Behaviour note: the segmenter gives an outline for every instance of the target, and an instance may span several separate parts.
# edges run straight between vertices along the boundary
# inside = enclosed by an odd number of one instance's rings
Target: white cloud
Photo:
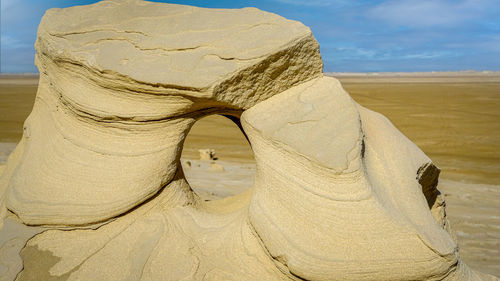
[[[411,52],[398,48],[384,49],[386,50],[364,48],[353,46],[340,46],[331,48],[335,51],[335,59],[344,60],[353,60],[382,61],[405,60],[417,59],[420,60],[456,57],[462,55],[461,53],[446,50],[424,51],[415,51]]]
[[[367,12],[368,17],[387,22],[393,24],[414,27],[447,26],[452,26],[462,24],[472,20],[479,19],[489,12],[489,6],[493,6],[495,0],[389,0],[371,9]]]
[[[443,51],[433,51],[431,52],[422,52],[406,54],[407,55],[396,56],[397,59],[429,59],[440,58],[455,57],[460,55],[462,54],[457,52]]]
[[[481,36],[481,40],[475,40],[456,42],[446,44],[446,48],[467,49],[472,49],[478,52],[491,52],[497,54],[500,50],[500,34],[495,34],[493,35],[485,35]]]

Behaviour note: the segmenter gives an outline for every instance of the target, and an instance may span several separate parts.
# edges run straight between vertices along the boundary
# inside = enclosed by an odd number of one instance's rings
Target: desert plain
[[[473,268],[500,277],[500,72],[448,72],[444,73],[380,73],[370,74],[348,73],[328,73],[339,79],[352,98],[365,107],[381,113],[390,119],[396,127],[421,148],[441,170],[438,188],[445,197],[448,217],[460,247],[460,255]],[[252,150],[245,137],[234,123],[223,116],[213,115],[197,121],[187,137],[182,154],[182,164],[189,183],[204,200],[212,200],[241,193],[252,186],[255,167]],[[22,135],[24,121],[31,111],[34,101],[38,84],[38,75],[0,75],[0,169]],[[199,149],[215,149],[214,160],[201,160]]]

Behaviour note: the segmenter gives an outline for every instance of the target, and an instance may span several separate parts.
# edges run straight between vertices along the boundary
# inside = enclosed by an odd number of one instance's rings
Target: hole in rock
[[[194,124],[185,140],[181,157],[181,161],[185,176],[193,190],[203,199],[207,201],[219,199],[235,195],[240,193],[253,186],[255,170],[255,161],[252,150],[245,136],[238,126],[231,120],[227,117],[220,115],[210,115],[199,120]]]

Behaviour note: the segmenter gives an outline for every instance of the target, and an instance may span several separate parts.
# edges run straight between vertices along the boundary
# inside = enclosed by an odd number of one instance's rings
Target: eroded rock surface
[[[24,137],[0,184],[5,193],[7,207],[28,224],[87,224],[109,219],[126,211],[155,194],[171,181],[179,165],[179,158],[185,136],[196,119],[214,113],[239,115],[243,110],[298,83],[320,75],[322,66],[318,45],[308,28],[298,22],[287,20],[277,15],[250,8],[238,10],[220,10],[138,1],[116,1],[102,1],[94,5],[48,10],[42,20],[38,30],[36,62],[41,74],[35,106],[25,125]]]
[[[254,190],[250,206],[250,221],[271,255],[283,271],[307,280],[388,280],[392,278],[402,280],[470,280],[478,277],[460,262],[457,245],[444,227],[445,215],[434,219],[417,177],[420,167],[427,167],[431,161],[427,156],[393,127],[387,119],[356,104],[344,90],[336,79],[323,77],[296,86],[249,109],[242,116],[242,123],[254,149],[257,166]],[[274,122],[269,122],[270,116],[281,116]]]
[[[458,246],[450,234],[444,202],[437,189],[439,170],[425,154],[397,130],[386,118],[356,104],[336,79],[321,76],[322,64],[317,43],[308,28],[301,24],[257,9],[219,10],[137,1],[113,0],[86,6],[49,10],[40,23],[37,41],[37,62],[41,75],[35,106],[25,125],[24,136],[1,173],[0,186],[3,214],[15,214],[26,225],[46,225],[49,230],[29,229],[26,245],[19,254],[19,247],[11,251],[23,258],[23,271],[15,261],[4,276],[21,280],[245,280],[498,280],[493,277],[474,272],[461,261]],[[209,114],[224,114],[241,123],[254,151],[257,167],[254,187],[239,195],[209,202],[199,199],[186,181],[179,160],[184,138],[195,121]]]

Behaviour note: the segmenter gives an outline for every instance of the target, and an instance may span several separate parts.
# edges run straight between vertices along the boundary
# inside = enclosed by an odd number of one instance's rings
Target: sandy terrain
[[[407,136],[426,152],[442,170],[440,188],[446,197],[448,215],[461,247],[461,255],[469,265],[479,270],[500,276],[500,122],[500,73],[437,73],[439,74],[337,75],[355,100],[364,106],[384,114]],[[232,122],[222,116],[210,116],[197,122],[186,139],[182,161],[186,175],[191,184],[204,199],[211,200],[239,193],[252,185],[255,166],[251,150],[244,136]],[[22,125],[32,106],[36,90],[36,79],[30,77],[0,76],[0,143],[0,165],[4,162],[8,154],[22,135]],[[215,148],[218,161],[198,161],[198,149]]]
[[[33,106],[38,83],[38,77],[31,75],[21,75],[17,76],[13,75],[0,75],[0,142],[16,142],[22,137],[22,129],[24,121],[30,112]]]
[[[398,73],[399,72],[377,73],[326,73],[326,75],[337,77],[345,84],[354,83],[483,83],[500,82],[500,71],[484,71],[480,72],[472,71],[462,71],[458,72],[414,72],[408,73],[404,72]]]
[[[443,170],[442,177],[459,181],[493,184],[500,184],[500,110],[500,74],[494,78],[488,77],[493,82],[475,82],[474,78],[452,76],[443,78],[444,82],[450,79],[458,79],[455,83],[443,82],[421,82],[395,83],[398,77],[388,76],[384,81],[381,77],[377,83],[370,80],[366,81],[361,77],[356,79],[339,76],[345,88],[357,102],[388,117],[395,125],[401,131],[421,148]]]

